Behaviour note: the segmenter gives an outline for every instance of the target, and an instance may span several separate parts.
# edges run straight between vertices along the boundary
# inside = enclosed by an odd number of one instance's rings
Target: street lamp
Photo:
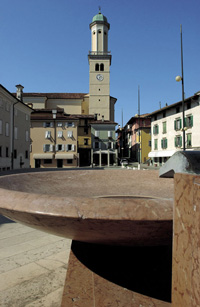
[[[186,148],[185,147],[185,122],[184,101],[184,82],[183,65],[183,54],[182,37],[182,25],[180,25],[180,29],[181,43],[181,66],[182,76],[176,76],[175,80],[178,82],[182,81],[182,110],[183,126],[183,130],[182,128],[183,134],[183,150],[184,152]]]

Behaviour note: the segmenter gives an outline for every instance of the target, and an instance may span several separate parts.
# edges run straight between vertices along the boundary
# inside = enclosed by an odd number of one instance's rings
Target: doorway
[[[41,164],[41,159],[35,159],[35,168],[40,168]]]
[[[62,168],[63,166],[63,159],[57,159],[57,168]]]

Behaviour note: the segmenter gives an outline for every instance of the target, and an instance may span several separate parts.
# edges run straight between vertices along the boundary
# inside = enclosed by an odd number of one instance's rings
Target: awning
[[[55,159],[74,159],[74,154],[68,153],[69,154],[63,153],[64,154],[59,153],[61,154],[56,154],[55,157]]]
[[[164,157],[170,157],[177,151],[175,150],[170,151],[165,150],[161,151],[153,151],[148,154],[148,157],[152,158],[150,157],[154,158],[157,157],[155,158]]]
[[[46,153],[42,154],[33,154],[33,159],[53,159],[54,155],[53,153]]]

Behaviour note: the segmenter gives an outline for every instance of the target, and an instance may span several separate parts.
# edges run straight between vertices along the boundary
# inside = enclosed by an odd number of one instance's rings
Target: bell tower
[[[113,120],[112,118],[110,106],[110,75],[111,55],[108,49],[108,32],[110,28],[110,24],[108,22],[106,16],[102,15],[99,9],[99,13],[93,17],[91,24],[90,22],[91,36],[91,51],[89,51],[88,59],[89,61],[89,92],[90,96],[89,101],[89,114],[97,114],[97,119],[101,119],[103,115],[105,120]]]

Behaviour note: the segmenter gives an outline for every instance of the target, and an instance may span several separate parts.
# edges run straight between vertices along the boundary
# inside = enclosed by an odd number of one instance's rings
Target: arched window
[[[100,71],[104,71],[104,64],[102,62],[100,65]]]
[[[95,66],[95,71],[99,71],[99,64],[97,62]]]

